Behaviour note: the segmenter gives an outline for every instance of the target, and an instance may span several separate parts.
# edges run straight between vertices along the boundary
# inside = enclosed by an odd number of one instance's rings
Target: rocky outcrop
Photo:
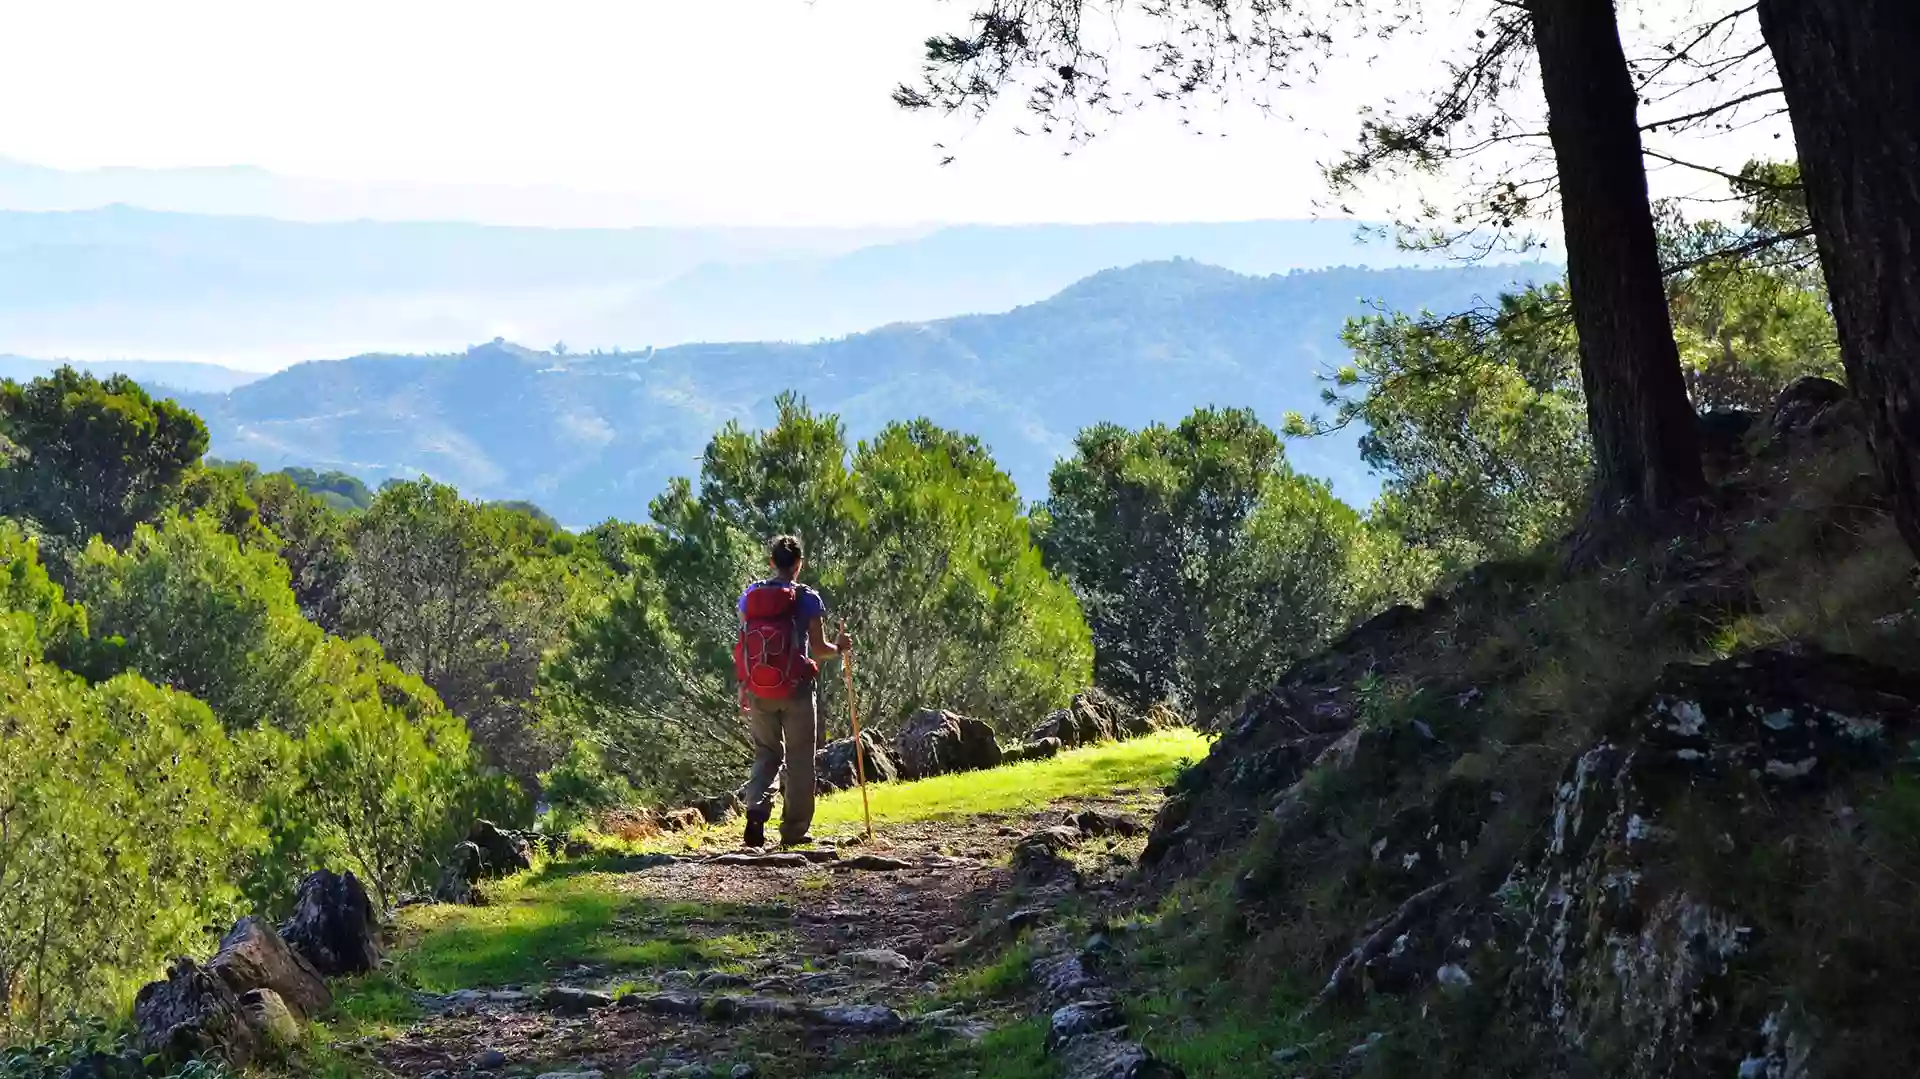
[[[822,793],[852,788],[857,786],[855,741],[849,737],[832,741],[817,752],[815,767],[816,787]],[[859,749],[865,764],[865,778],[868,783],[896,781],[899,777],[899,770],[892,757],[880,740],[868,731],[862,731]]]
[[[1881,775],[1910,750],[1920,718],[1920,682],[1851,657],[1763,649],[1709,665],[1671,667],[1631,724],[1578,757],[1557,794],[1546,846],[1536,860],[1517,869],[1506,890],[1527,903],[1515,1001],[1560,1046],[1620,1061],[1611,1074],[1633,1079],[1683,1075],[1799,1075],[1787,1058],[1811,1044],[1811,1028],[1793,1025],[1787,996],[1751,991],[1755,985],[1785,985],[1818,972],[1782,967],[1801,948],[1838,963],[1846,953],[1840,941],[1822,943],[1822,920],[1793,914],[1793,902],[1846,863],[1847,842],[1817,858],[1812,843],[1833,842],[1860,794],[1859,781]],[[1857,1006],[1818,1017],[1822,1039],[1843,1041],[1852,1026],[1874,1021]]]
[[[216,1058],[237,1069],[245,1067],[256,1055],[261,1045],[239,996],[221,976],[183,956],[170,963],[165,979],[145,985],[134,998],[133,1021],[143,1050],[173,1063],[200,1058]]]
[[[1138,737],[1164,727],[1177,724],[1177,718],[1165,706],[1157,706],[1143,713],[1132,710],[1101,690],[1090,689],[1074,696],[1069,707],[1052,712],[1024,736],[1023,744],[1030,745],[1049,739],[1057,740],[1064,749]]]
[[[433,892],[433,900],[442,903],[464,905],[478,905],[482,899],[475,886],[486,877],[485,856],[476,843],[464,841],[455,845],[441,865],[439,878]]]
[[[332,1003],[332,995],[320,974],[309,961],[290,949],[272,926],[260,918],[249,916],[240,919],[221,941],[217,953],[206,966],[242,997],[256,990],[265,990],[275,994],[281,1009],[289,1011],[300,1021],[318,1017]]]
[[[983,721],[940,710],[923,710],[911,716],[895,740],[896,755],[900,777],[908,780],[995,767],[1002,763],[1002,754],[992,728]]]
[[[300,883],[293,915],[280,926],[279,934],[288,946],[323,976],[336,977],[370,972],[378,967],[381,955],[378,914],[364,887],[351,872],[342,875],[323,869],[309,875]]]

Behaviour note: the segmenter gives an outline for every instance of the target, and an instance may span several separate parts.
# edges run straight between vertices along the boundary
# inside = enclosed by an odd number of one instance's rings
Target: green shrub
[[[71,1010],[110,1014],[172,954],[205,948],[210,926],[226,924],[242,907],[237,871],[259,846],[261,836],[251,808],[234,795],[235,747],[204,704],[126,674],[93,687],[43,661],[28,615],[0,614],[0,692],[9,703],[0,725],[0,860],[0,1034],[43,1035]]]

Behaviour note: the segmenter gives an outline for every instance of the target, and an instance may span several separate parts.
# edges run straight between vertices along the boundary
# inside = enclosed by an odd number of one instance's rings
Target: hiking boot
[[[781,848],[789,848],[807,846],[812,846],[815,842],[814,838],[809,834],[794,838],[782,838],[781,843]]]
[[[748,812],[746,820],[744,839],[744,846],[752,848],[760,848],[766,845],[765,825],[771,813],[759,814]]]

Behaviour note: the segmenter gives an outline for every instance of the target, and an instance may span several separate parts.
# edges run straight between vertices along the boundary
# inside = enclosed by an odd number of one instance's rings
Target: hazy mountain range
[[[1200,404],[1245,405],[1276,426],[1286,410],[1315,408],[1321,374],[1345,357],[1337,337],[1345,319],[1380,303],[1398,309],[1457,309],[1553,271],[1541,265],[1374,270],[1345,268],[1257,277],[1182,259],[1096,273],[1044,301],[1001,313],[897,324],[815,344],[694,344],[635,353],[562,356],[496,341],[453,356],[372,355],[297,365],[226,393],[178,395],[208,420],[217,457],[346,471],[370,482],[429,473],[480,499],[531,499],[571,526],[611,517],[639,518],[670,477],[694,473],[704,444],[726,421],[766,424],[777,392],[796,389],[817,409],[841,414],[853,438],[867,436],[889,421],[922,415],[985,439],[1028,498],[1044,496],[1047,473],[1081,427],[1104,420],[1130,425],[1176,420]],[[1288,452],[1301,470],[1328,477],[1342,496],[1363,505],[1375,491],[1348,435],[1293,444]]]
[[[1035,302],[1098,270],[1184,256],[1251,275],[1336,265],[1402,266],[1414,257],[1382,245],[1358,242],[1351,222],[1310,221],[1062,226],[962,226],[924,231],[642,228],[622,229],[519,228],[456,222],[306,222],[109,207],[57,212],[0,211],[0,349],[24,355],[207,361],[266,369],[311,357],[372,351],[441,352],[498,336],[531,343],[629,349],[704,341],[819,340],[899,321],[920,321]]]

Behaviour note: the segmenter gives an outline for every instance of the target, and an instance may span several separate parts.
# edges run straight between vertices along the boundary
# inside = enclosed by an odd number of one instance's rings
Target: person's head
[[[804,553],[801,541],[796,535],[780,535],[771,540],[769,546],[769,561],[776,574],[787,579],[797,578],[804,564]]]

